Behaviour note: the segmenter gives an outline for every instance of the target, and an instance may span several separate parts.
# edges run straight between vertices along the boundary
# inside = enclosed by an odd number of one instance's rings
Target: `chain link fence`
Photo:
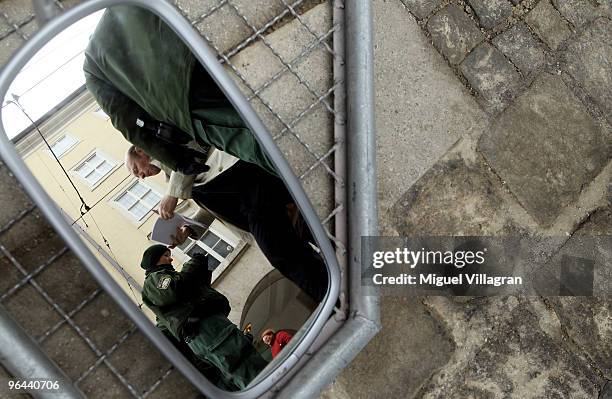
[[[341,266],[345,267],[346,244],[344,190],[344,95],[342,37],[341,1],[288,0],[176,0],[175,5],[219,55],[220,60],[258,113],[301,181],[330,238],[334,241]],[[196,392],[147,341],[98,286],[50,228],[41,222],[44,218],[23,193],[15,191],[10,199],[12,205],[5,209],[0,220],[0,239],[1,267],[7,277],[0,286],[0,302],[82,391],[91,397],[104,396],[146,398],[180,393],[185,397]],[[0,3],[0,63],[4,64],[19,46],[37,31],[32,5],[22,0],[7,0]],[[69,8],[79,1],[54,1],[60,11]],[[134,355],[142,354],[138,371],[133,366]],[[11,378],[5,370],[0,370],[0,377]]]
[[[344,177],[335,171],[334,161],[345,142],[333,126],[344,126],[344,115],[340,105],[334,101],[340,91],[343,100],[344,82],[333,77],[333,64],[343,64],[342,56],[333,51],[333,36],[342,27],[333,19],[333,8],[340,5],[322,1],[300,0],[291,3],[286,0],[262,1],[228,0],[210,1],[205,12],[195,13],[188,2],[178,0],[176,4],[179,9],[218,54],[220,60],[260,116],[303,184],[330,236],[338,246],[345,247],[345,243],[334,234],[334,217],[344,210],[343,204],[334,200],[334,189],[344,187]]]

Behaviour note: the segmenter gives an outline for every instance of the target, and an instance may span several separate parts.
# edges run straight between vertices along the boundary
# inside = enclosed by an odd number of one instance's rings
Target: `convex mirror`
[[[2,126],[13,148],[6,150],[20,159],[7,162],[30,191],[43,189],[46,194],[33,196],[55,226],[107,290],[150,337],[161,331],[168,340],[152,340],[160,346],[174,346],[185,358],[168,357],[184,372],[189,362],[215,387],[228,392],[249,389],[260,395],[276,381],[306,352],[331,314],[338,297],[339,271],[331,243],[298,181],[253,110],[201,38],[172,7],[162,4],[151,9],[132,5],[118,5],[100,10],[86,5],[49,24],[5,70],[3,85]],[[213,392],[195,381],[201,390]]]

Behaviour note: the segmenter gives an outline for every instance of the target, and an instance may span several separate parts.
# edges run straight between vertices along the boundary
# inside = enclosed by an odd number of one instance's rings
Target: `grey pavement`
[[[610,3],[603,1],[484,1],[374,0],[377,128],[381,235],[511,235],[541,237],[541,244],[535,250],[544,259],[556,259],[565,254],[600,259],[605,266],[596,272],[593,297],[459,297],[381,298],[383,330],[323,394],[323,398],[594,398],[609,395],[612,339],[611,274],[612,196],[610,105],[610,64]],[[583,242],[596,242],[592,248]]]
[[[393,234],[393,227],[389,223],[388,213],[404,192],[418,180],[462,136],[479,136],[488,123],[488,116],[478,106],[465,87],[457,80],[452,71],[423,35],[414,19],[399,1],[374,2],[374,21],[376,29],[374,33],[375,75],[375,101],[380,219],[383,234]]]
[[[612,6],[607,0],[374,0],[374,36],[377,146],[381,235],[494,235],[559,236],[538,248],[541,257],[553,259],[569,251],[581,251],[583,237],[598,236],[597,256],[612,264],[608,241],[612,233],[612,66],[611,28]],[[610,396],[612,375],[612,306],[609,268],[598,271],[593,297],[385,297],[381,300],[383,329],[324,393],[323,398],[593,398]],[[214,45],[231,59],[230,71],[252,101],[307,188],[320,215],[330,213],[330,158],[316,161],[332,144],[329,96],[296,121],[296,114],[330,89],[330,54],[321,46],[299,58],[314,29],[321,36],[329,29],[329,3],[309,2],[303,17],[310,29],[291,18],[283,18],[261,39],[246,43],[244,38],[278,11],[278,1],[259,8],[261,2],[180,0],[179,6]],[[162,377],[162,382],[149,396],[163,398],[184,390],[185,398],[196,393],[177,373],[164,368],[166,364],[143,344],[128,321],[122,319],[108,297],[85,283],[79,295],[93,297],[81,310],[72,298],[59,296],[67,308],[78,307],[73,317],[98,350],[109,354],[108,359],[84,377],[80,387],[96,398],[96,387],[104,383],[116,398],[127,394],[117,375],[126,375],[135,391]],[[99,355],[63,324],[46,334],[63,319],[27,283],[1,301],[18,315],[25,306],[40,316],[19,321],[46,345],[50,355],[74,375]],[[0,225],[7,226],[0,243],[31,271],[49,256],[35,251],[40,244],[62,259],[70,259],[60,240],[43,240],[52,234],[33,209],[12,225],[11,221],[32,203],[18,189],[1,195]],[[0,22],[18,21],[18,33],[0,25],[0,46],[10,49],[33,29],[27,15],[10,0]],[[83,347],[83,359],[72,359],[57,349],[68,343]],[[58,280],[42,271],[34,277],[46,290],[56,290]],[[142,373],[127,366],[131,349],[146,361]],[[10,289],[24,277],[10,268],[0,288]],[[218,28],[231,23],[240,28],[233,31]],[[34,238],[30,244],[21,238],[25,232]],[[295,95],[283,96],[287,84]],[[13,182],[4,172],[2,185]],[[11,265],[8,259],[0,258],[2,267]],[[75,268],[71,261],[61,267]]]

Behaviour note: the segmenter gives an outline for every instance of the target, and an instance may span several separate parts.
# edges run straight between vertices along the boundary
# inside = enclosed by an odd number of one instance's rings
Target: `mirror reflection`
[[[282,358],[284,349],[322,299],[328,287],[326,266],[302,215],[266,153],[226,96],[175,33],[153,13],[136,7],[118,6],[88,16],[55,37],[24,67],[4,98],[2,123],[35,176],[102,264],[174,345],[216,386],[231,391],[243,389],[276,357]]]

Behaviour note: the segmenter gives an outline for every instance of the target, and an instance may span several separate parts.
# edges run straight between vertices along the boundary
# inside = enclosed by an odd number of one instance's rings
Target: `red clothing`
[[[271,350],[272,358],[275,358],[278,354],[286,345],[291,339],[292,335],[282,330],[275,333],[272,339]]]

